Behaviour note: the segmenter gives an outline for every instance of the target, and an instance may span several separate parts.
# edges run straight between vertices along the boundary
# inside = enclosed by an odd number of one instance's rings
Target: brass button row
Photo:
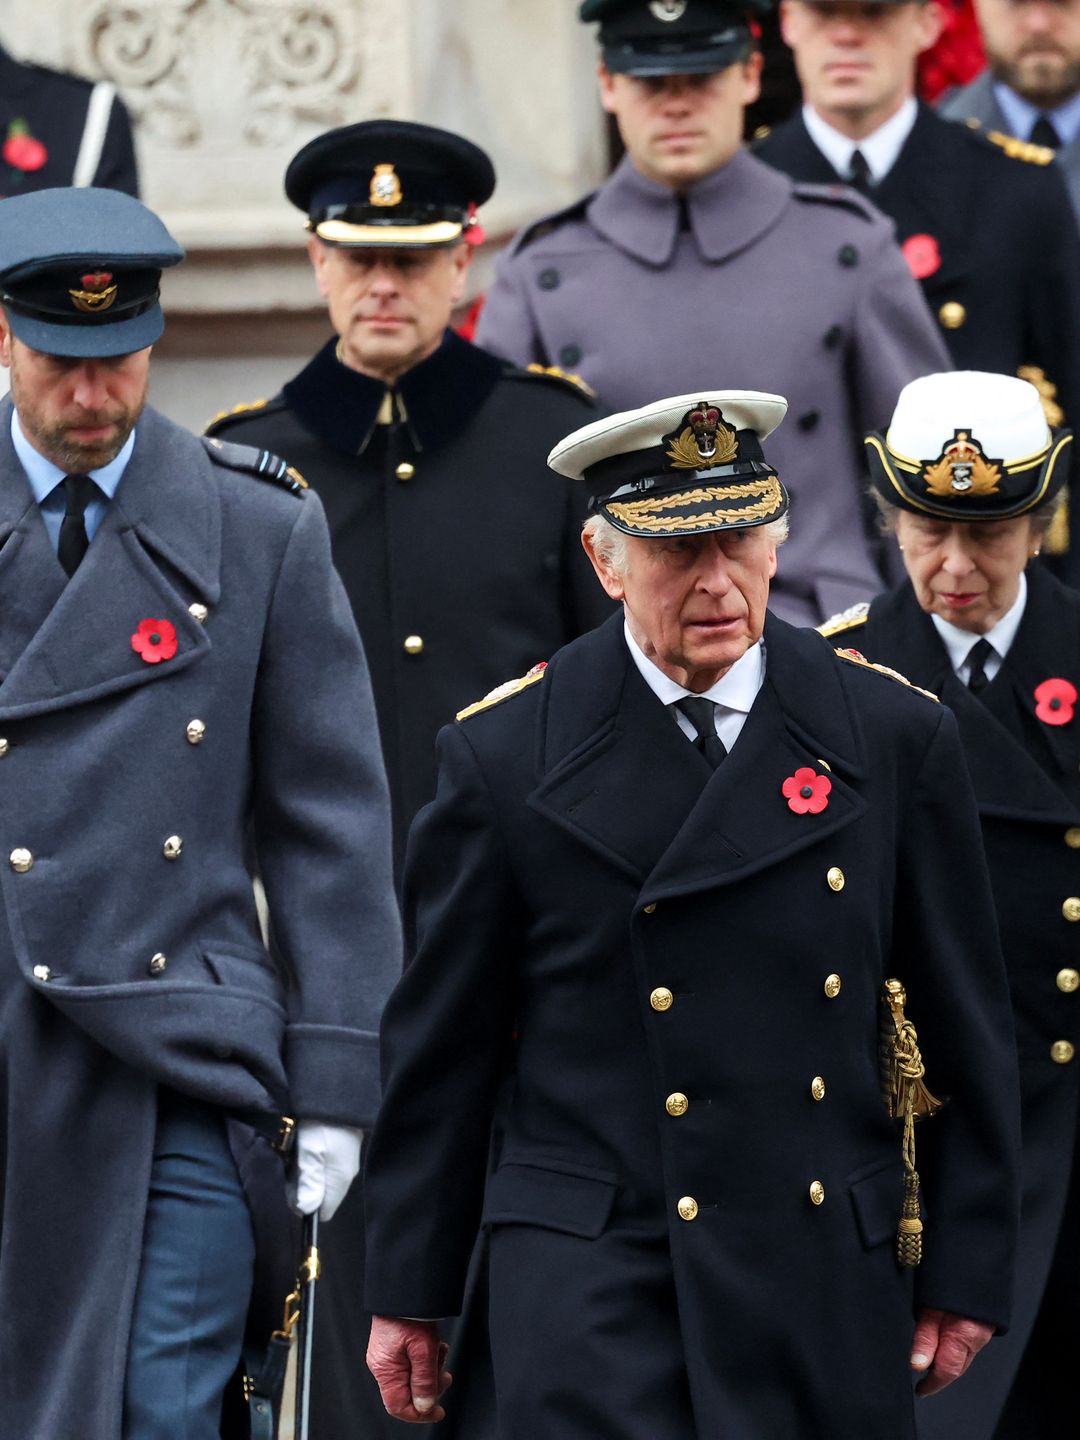
[[[693,1196],[682,1196],[677,1203],[677,1213],[682,1220],[688,1222],[695,1220],[700,1212],[699,1204]],[[825,1187],[820,1180],[815,1179],[810,1184],[808,1190],[809,1199],[814,1206],[819,1206],[823,1204],[826,1197]]]

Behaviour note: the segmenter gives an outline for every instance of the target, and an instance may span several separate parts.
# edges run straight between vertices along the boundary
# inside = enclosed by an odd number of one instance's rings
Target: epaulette
[[[816,183],[793,181],[793,196],[798,200],[829,204],[847,209],[868,221],[881,220],[881,212],[868,200],[856,191],[841,183]]]
[[[870,608],[869,602],[859,602],[833,615],[820,624],[817,628],[818,632],[827,638],[863,624],[868,620]]]
[[[596,391],[578,374],[564,371],[559,366],[545,366],[533,361],[527,365],[523,371],[518,370],[517,374],[522,377],[526,375],[533,377],[537,376],[554,381],[564,388],[568,388],[575,393],[591,400],[596,399]]]
[[[1050,164],[1056,156],[1053,149],[1020,139],[995,130],[982,132],[989,141],[1002,150],[1011,158],[1042,166]]]
[[[210,433],[218,426],[223,423],[242,416],[263,410],[269,406],[270,402],[266,397],[250,402],[242,402],[216,413],[204,427],[204,433]]]
[[[456,720],[461,721],[504,700],[526,688],[542,678],[547,667],[547,662],[540,662],[522,676],[499,685],[480,700],[466,707],[457,713]]]
[[[556,229],[564,221],[580,217],[596,192],[584,195],[565,207],[541,217],[522,228],[508,248],[508,254],[516,254],[527,245],[538,239],[542,238]]]
[[[837,648],[833,651],[840,659],[872,670],[894,681],[898,682],[933,701],[940,704],[939,697],[933,693],[916,685],[898,671],[870,661],[858,651],[852,648]]]
[[[236,471],[256,476],[300,496],[309,488],[308,483],[297,470],[273,452],[204,436],[203,443],[213,461]]]

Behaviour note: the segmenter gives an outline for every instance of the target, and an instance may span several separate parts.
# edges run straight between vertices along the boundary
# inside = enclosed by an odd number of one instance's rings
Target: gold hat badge
[[[392,163],[382,163],[375,166],[369,189],[369,200],[372,205],[382,207],[396,206],[402,199],[402,186]]]
[[[76,309],[86,313],[97,313],[109,309],[116,299],[118,288],[110,272],[96,272],[81,276],[81,289],[70,289],[69,294]]]
[[[957,429],[953,441],[945,446],[939,459],[925,467],[923,477],[928,493],[937,497],[972,496],[984,496],[998,493],[1001,476],[1000,465],[986,459],[978,441],[973,438],[969,430]]]
[[[738,442],[734,431],[725,425],[721,410],[705,401],[699,401],[696,407],[686,414],[682,431],[670,438],[670,447],[666,454],[674,468],[698,469],[716,466],[730,462],[738,455]]]

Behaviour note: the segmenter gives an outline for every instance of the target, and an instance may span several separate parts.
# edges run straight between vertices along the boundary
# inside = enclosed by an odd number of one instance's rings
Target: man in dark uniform
[[[357,632],[332,561],[322,506],[276,456],[196,439],[144,406],[151,347],[162,331],[159,273],[183,254],[156,215],[116,190],[45,190],[0,203],[0,361],[11,370],[11,397],[0,405],[0,1068],[1,1077],[0,1302],[7,1317],[0,1380],[0,1433],[13,1437],[87,1436],[89,1440],[218,1440],[224,1389],[238,1366],[255,1262],[254,1219],[226,1128],[242,1123],[245,1147],[296,1144],[296,1205],[329,1218],[359,1166],[360,1129],[371,1121],[379,1086],[375,1031],[382,1001],[399,967],[399,927],[392,883],[388,804],[369,683]],[[262,943],[253,889],[256,866],[267,894],[275,953]],[[285,1209],[279,1154],[276,1203]]]
[[[476,706],[440,734],[439,794],[413,825],[405,907],[416,950],[382,1020],[384,1098],[368,1154],[370,1362],[393,1412],[411,1420],[440,1418],[437,1317],[455,1313],[477,1225],[490,1227],[491,1336],[502,1434],[515,1440],[907,1440],[915,1433],[909,1360],[927,1394],[948,1384],[1009,1315],[1017,1197],[1016,1063],[1007,993],[973,801],[951,713],[903,681],[765,613],[789,500],[761,446],[787,407],[773,394],[703,390],[593,424],[567,438],[550,457],[559,473],[583,478],[594,499],[585,542],[604,589],[625,611]],[[915,1128],[927,1216],[917,1215],[915,1159],[883,1099],[877,1056],[882,987],[896,977],[907,987],[908,1024],[889,1014],[890,1108],[915,1119],[914,1077],[950,1098],[942,1112]],[[510,1070],[500,1164],[484,1190],[498,1074]],[[894,1040],[906,1036],[902,1096]]]
[[[741,149],[744,107],[758,94],[761,62],[738,0],[585,0],[581,18],[600,21],[600,94],[626,145],[627,156],[599,191],[523,230],[501,259],[477,332],[479,341],[518,363],[557,363],[580,371],[606,406],[621,410],[650,400],[659,389],[687,391],[714,379],[718,357],[736,356],[747,385],[784,392],[791,400],[794,422],[776,444],[775,463],[789,482],[798,525],[785,552],[770,603],[787,620],[809,624],[863,597],[862,581],[885,575],[886,551],[860,501],[863,485],[858,433],[886,419],[903,384],[918,374],[948,367],[947,352],[885,221],[858,196],[792,183]]]
[[[759,142],[754,153],[799,181],[854,184],[896,223],[898,240],[940,326],[957,368],[1016,374],[1032,380],[1044,392],[1051,424],[1080,417],[1080,236],[1061,174],[1049,164],[1052,152],[1012,142],[998,145],[968,128],[950,124],[915,98],[916,61],[939,35],[943,16],[935,0],[782,0],[782,30],[794,53],[805,95],[802,112]],[[1064,533],[1054,533],[1046,548],[1064,550]],[[1068,562],[1080,582],[1079,554]]]
[[[18,62],[0,45],[0,197],[64,185],[110,187],[136,195],[138,188],[131,124],[127,112],[111,83],[104,81],[93,83],[69,74]]]

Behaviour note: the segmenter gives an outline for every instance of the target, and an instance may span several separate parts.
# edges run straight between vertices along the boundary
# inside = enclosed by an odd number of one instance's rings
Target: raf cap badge
[[[923,478],[928,493],[936,496],[963,495],[991,495],[997,493],[1001,479],[1000,462],[989,461],[984,455],[981,446],[966,429],[956,429],[952,442],[946,445],[938,459],[925,467]]]
[[[82,288],[71,288],[68,292],[76,309],[86,313],[97,313],[109,309],[115,301],[119,287],[113,283],[112,273],[102,271],[82,275],[80,283]]]
[[[700,400],[696,407],[686,414],[681,427],[663,438],[669,447],[666,453],[675,469],[701,469],[728,463],[738,455],[738,441],[734,431],[725,424],[721,409]]]
[[[369,200],[372,205],[382,207],[390,207],[398,205],[401,201],[403,192],[399,178],[392,163],[380,163],[375,165],[369,188]]]

